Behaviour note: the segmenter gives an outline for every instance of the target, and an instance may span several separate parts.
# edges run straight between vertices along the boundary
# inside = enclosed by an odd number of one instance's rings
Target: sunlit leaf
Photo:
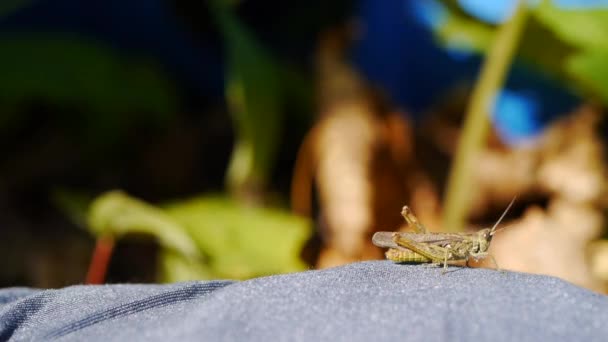
[[[608,49],[604,50],[597,49],[581,53],[574,56],[568,60],[567,67],[568,70],[578,81],[586,86],[586,88],[590,90],[591,94],[602,100],[604,103],[608,103]]]
[[[249,207],[223,197],[204,197],[172,205],[167,208],[169,215],[186,228],[196,241],[199,247],[209,258],[210,265],[215,272],[230,278],[247,278],[260,275],[298,271],[307,268],[300,258],[300,253],[305,242],[311,234],[311,223],[305,219],[277,209]]]
[[[565,71],[574,83],[582,89],[582,93],[608,103],[608,68],[606,64],[608,54],[608,9],[602,8],[588,9],[561,9],[551,2],[545,1],[535,10],[535,17],[558,38],[573,47],[567,58],[559,59],[555,56],[555,60],[560,60]]]
[[[300,253],[305,242],[311,234],[311,224],[308,220],[278,209],[248,207],[224,197],[204,197],[171,204],[164,209],[150,205],[118,191],[113,191],[102,195],[92,202],[88,216],[88,227],[96,235],[110,234],[118,238],[127,234],[146,234],[155,237],[163,248],[159,267],[161,280],[170,282],[197,279],[225,278],[244,279],[251,277],[304,270],[307,266],[300,258]]]
[[[468,18],[462,17],[450,12],[450,15],[443,25],[437,27],[436,33],[441,42],[446,48],[465,51],[466,52],[481,52],[488,48],[492,41],[494,36],[494,29],[487,25]]]
[[[210,279],[217,279],[221,277],[213,272],[208,265],[195,258],[189,257],[180,253],[175,253],[174,251],[163,249],[160,254],[158,272],[158,281],[163,282],[170,283],[195,280]]]
[[[534,12],[536,18],[559,37],[562,40],[574,46],[585,48],[604,48],[608,47],[608,9],[561,9],[556,6],[550,1],[544,1]]]
[[[526,24],[526,30],[517,52],[527,63],[535,65],[546,72],[564,80],[566,78],[563,68],[563,63],[568,56],[576,50],[568,43],[560,40],[542,23],[534,17],[530,17]],[[494,38],[495,30],[493,26],[480,22],[455,11],[446,8],[445,11],[448,15],[444,24],[436,28],[436,34],[440,42],[446,49],[467,52],[484,53],[489,47]]]
[[[94,200],[90,207],[87,221],[89,229],[96,235],[112,235],[119,238],[127,234],[146,234],[156,237],[161,246],[177,251],[187,256],[196,257],[200,254],[194,241],[175,220],[161,209],[129,196],[121,191],[111,191],[100,196]]]

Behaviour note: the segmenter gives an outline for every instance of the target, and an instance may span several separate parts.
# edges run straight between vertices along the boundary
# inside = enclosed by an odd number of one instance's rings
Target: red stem
[[[110,236],[101,236],[97,238],[95,249],[92,255],[92,257],[86,277],[85,284],[103,284],[105,280],[107,271],[114,247],[114,238]]]

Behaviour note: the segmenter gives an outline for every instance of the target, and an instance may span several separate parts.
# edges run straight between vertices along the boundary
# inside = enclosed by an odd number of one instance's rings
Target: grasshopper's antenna
[[[511,201],[510,203],[501,216],[492,228],[490,232],[490,236],[494,235],[498,230],[496,230],[496,228],[500,223],[507,213],[513,204],[516,198],[516,195]]]

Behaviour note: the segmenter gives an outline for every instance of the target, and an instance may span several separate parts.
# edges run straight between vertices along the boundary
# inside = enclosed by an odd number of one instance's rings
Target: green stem
[[[460,141],[449,177],[446,192],[446,201],[444,207],[444,230],[453,232],[462,231],[465,226],[470,199],[469,193],[473,187],[472,180],[474,158],[484,145],[489,127],[489,113],[493,108],[496,96],[504,82],[523,31],[528,13],[527,7],[524,0],[520,0],[516,11],[512,17],[499,28],[482,67],[479,78],[473,90],[467,110]]]

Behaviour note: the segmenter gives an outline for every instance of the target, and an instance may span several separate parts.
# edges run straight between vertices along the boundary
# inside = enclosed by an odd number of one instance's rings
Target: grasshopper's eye
[[[482,240],[489,241],[492,237],[492,233],[489,229],[485,229],[481,231],[480,232],[480,237]]]

